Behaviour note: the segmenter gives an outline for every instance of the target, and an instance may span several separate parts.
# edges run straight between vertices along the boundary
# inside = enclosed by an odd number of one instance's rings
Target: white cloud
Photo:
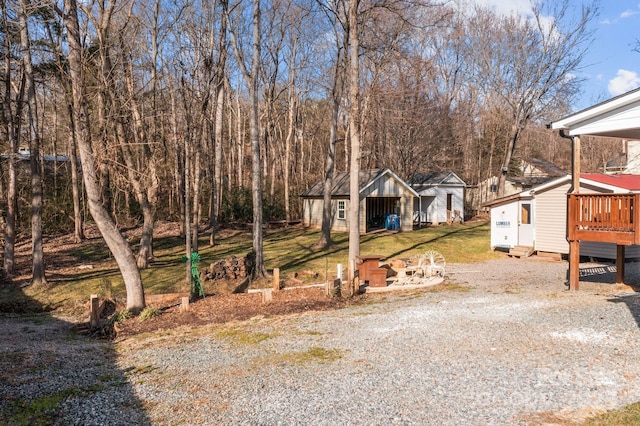
[[[598,22],[601,24],[605,25],[609,25],[613,24],[613,22],[607,18],[604,19]]]
[[[616,96],[627,92],[640,86],[640,75],[636,72],[627,70],[619,69],[616,77],[609,81],[608,88],[609,92],[612,96]]]
[[[626,18],[630,17],[639,13],[638,11],[630,10],[632,9],[627,9],[627,10],[623,12],[620,14],[620,18]]]

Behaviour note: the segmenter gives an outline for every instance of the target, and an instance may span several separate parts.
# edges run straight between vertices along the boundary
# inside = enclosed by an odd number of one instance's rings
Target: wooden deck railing
[[[575,240],[606,242],[616,243],[622,245],[640,244],[640,215],[640,194],[568,194],[568,205],[569,219],[568,236],[569,240]]]

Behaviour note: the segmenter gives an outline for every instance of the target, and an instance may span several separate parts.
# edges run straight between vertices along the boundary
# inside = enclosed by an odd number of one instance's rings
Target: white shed
[[[420,195],[414,200],[413,215],[413,220],[419,224],[447,222],[457,221],[462,222],[464,219],[464,192],[467,184],[451,170],[446,172],[417,173],[409,181],[409,185]]]
[[[567,175],[544,184],[530,190],[499,199],[486,205],[490,208],[491,226],[491,248],[512,248],[518,246],[530,247],[539,252],[569,254],[569,244],[566,238],[567,216],[567,197],[572,181],[571,176]],[[640,186],[640,175],[621,175],[583,174],[580,179],[580,193],[626,193],[633,192],[632,186]],[[608,243],[582,241],[580,245],[580,255],[609,259],[616,259],[616,244]],[[640,246],[629,246],[625,253],[627,258],[640,258]]]

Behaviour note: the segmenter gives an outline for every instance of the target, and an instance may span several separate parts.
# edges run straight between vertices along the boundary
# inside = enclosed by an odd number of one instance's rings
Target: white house
[[[490,208],[491,226],[491,248],[513,248],[517,246],[529,247],[538,252],[569,254],[569,244],[566,238],[567,216],[567,194],[571,188],[572,180],[570,174],[529,190],[498,199],[485,205]],[[640,175],[624,175],[582,174],[580,178],[580,193],[627,193],[640,191]],[[580,253],[585,256],[609,259],[616,259],[616,244],[599,242],[583,241],[580,244]],[[640,246],[629,246],[625,253],[627,258],[640,258]]]
[[[464,195],[466,186],[465,182],[452,171],[445,172],[417,173],[409,181],[409,185],[419,194],[418,198],[414,200],[413,212],[413,220],[419,224],[447,222],[450,223],[456,221],[462,222],[464,219]]]
[[[391,224],[390,229],[398,229],[404,231],[413,231],[412,211],[417,192],[390,170],[384,169],[361,170],[359,177],[360,210],[359,225],[360,232],[364,233],[379,229],[383,229]],[[350,202],[349,187],[349,172],[341,172],[334,175],[331,193],[331,231],[349,231],[349,206]],[[309,189],[300,195],[303,201],[303,224],[308,227],[317,228],[322,227],[324,181],[320,180],[312,185]],[[389,216],[396,219],[389,222]]]

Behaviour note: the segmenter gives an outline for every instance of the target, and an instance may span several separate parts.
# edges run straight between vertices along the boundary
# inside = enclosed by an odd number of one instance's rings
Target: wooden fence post
[[[89,322],[90,328],[95,328],[99,327],[99,323],[100,317],[104,308],[104,303],[100,303],[99,295],[93,293],[90,297],[90,309]]]
[[[262,289],[261,293],[262,297],[262,303],[265,304],[271,303],[273,298],[273,289]]]
[[[181,297],[181,301],[180,310],[181,312],[185,312],[189,310],[189,297]]]
[[[280,272],[279,268],[274,268],[273,273],[273,291],[278,292],[280,289]]]

